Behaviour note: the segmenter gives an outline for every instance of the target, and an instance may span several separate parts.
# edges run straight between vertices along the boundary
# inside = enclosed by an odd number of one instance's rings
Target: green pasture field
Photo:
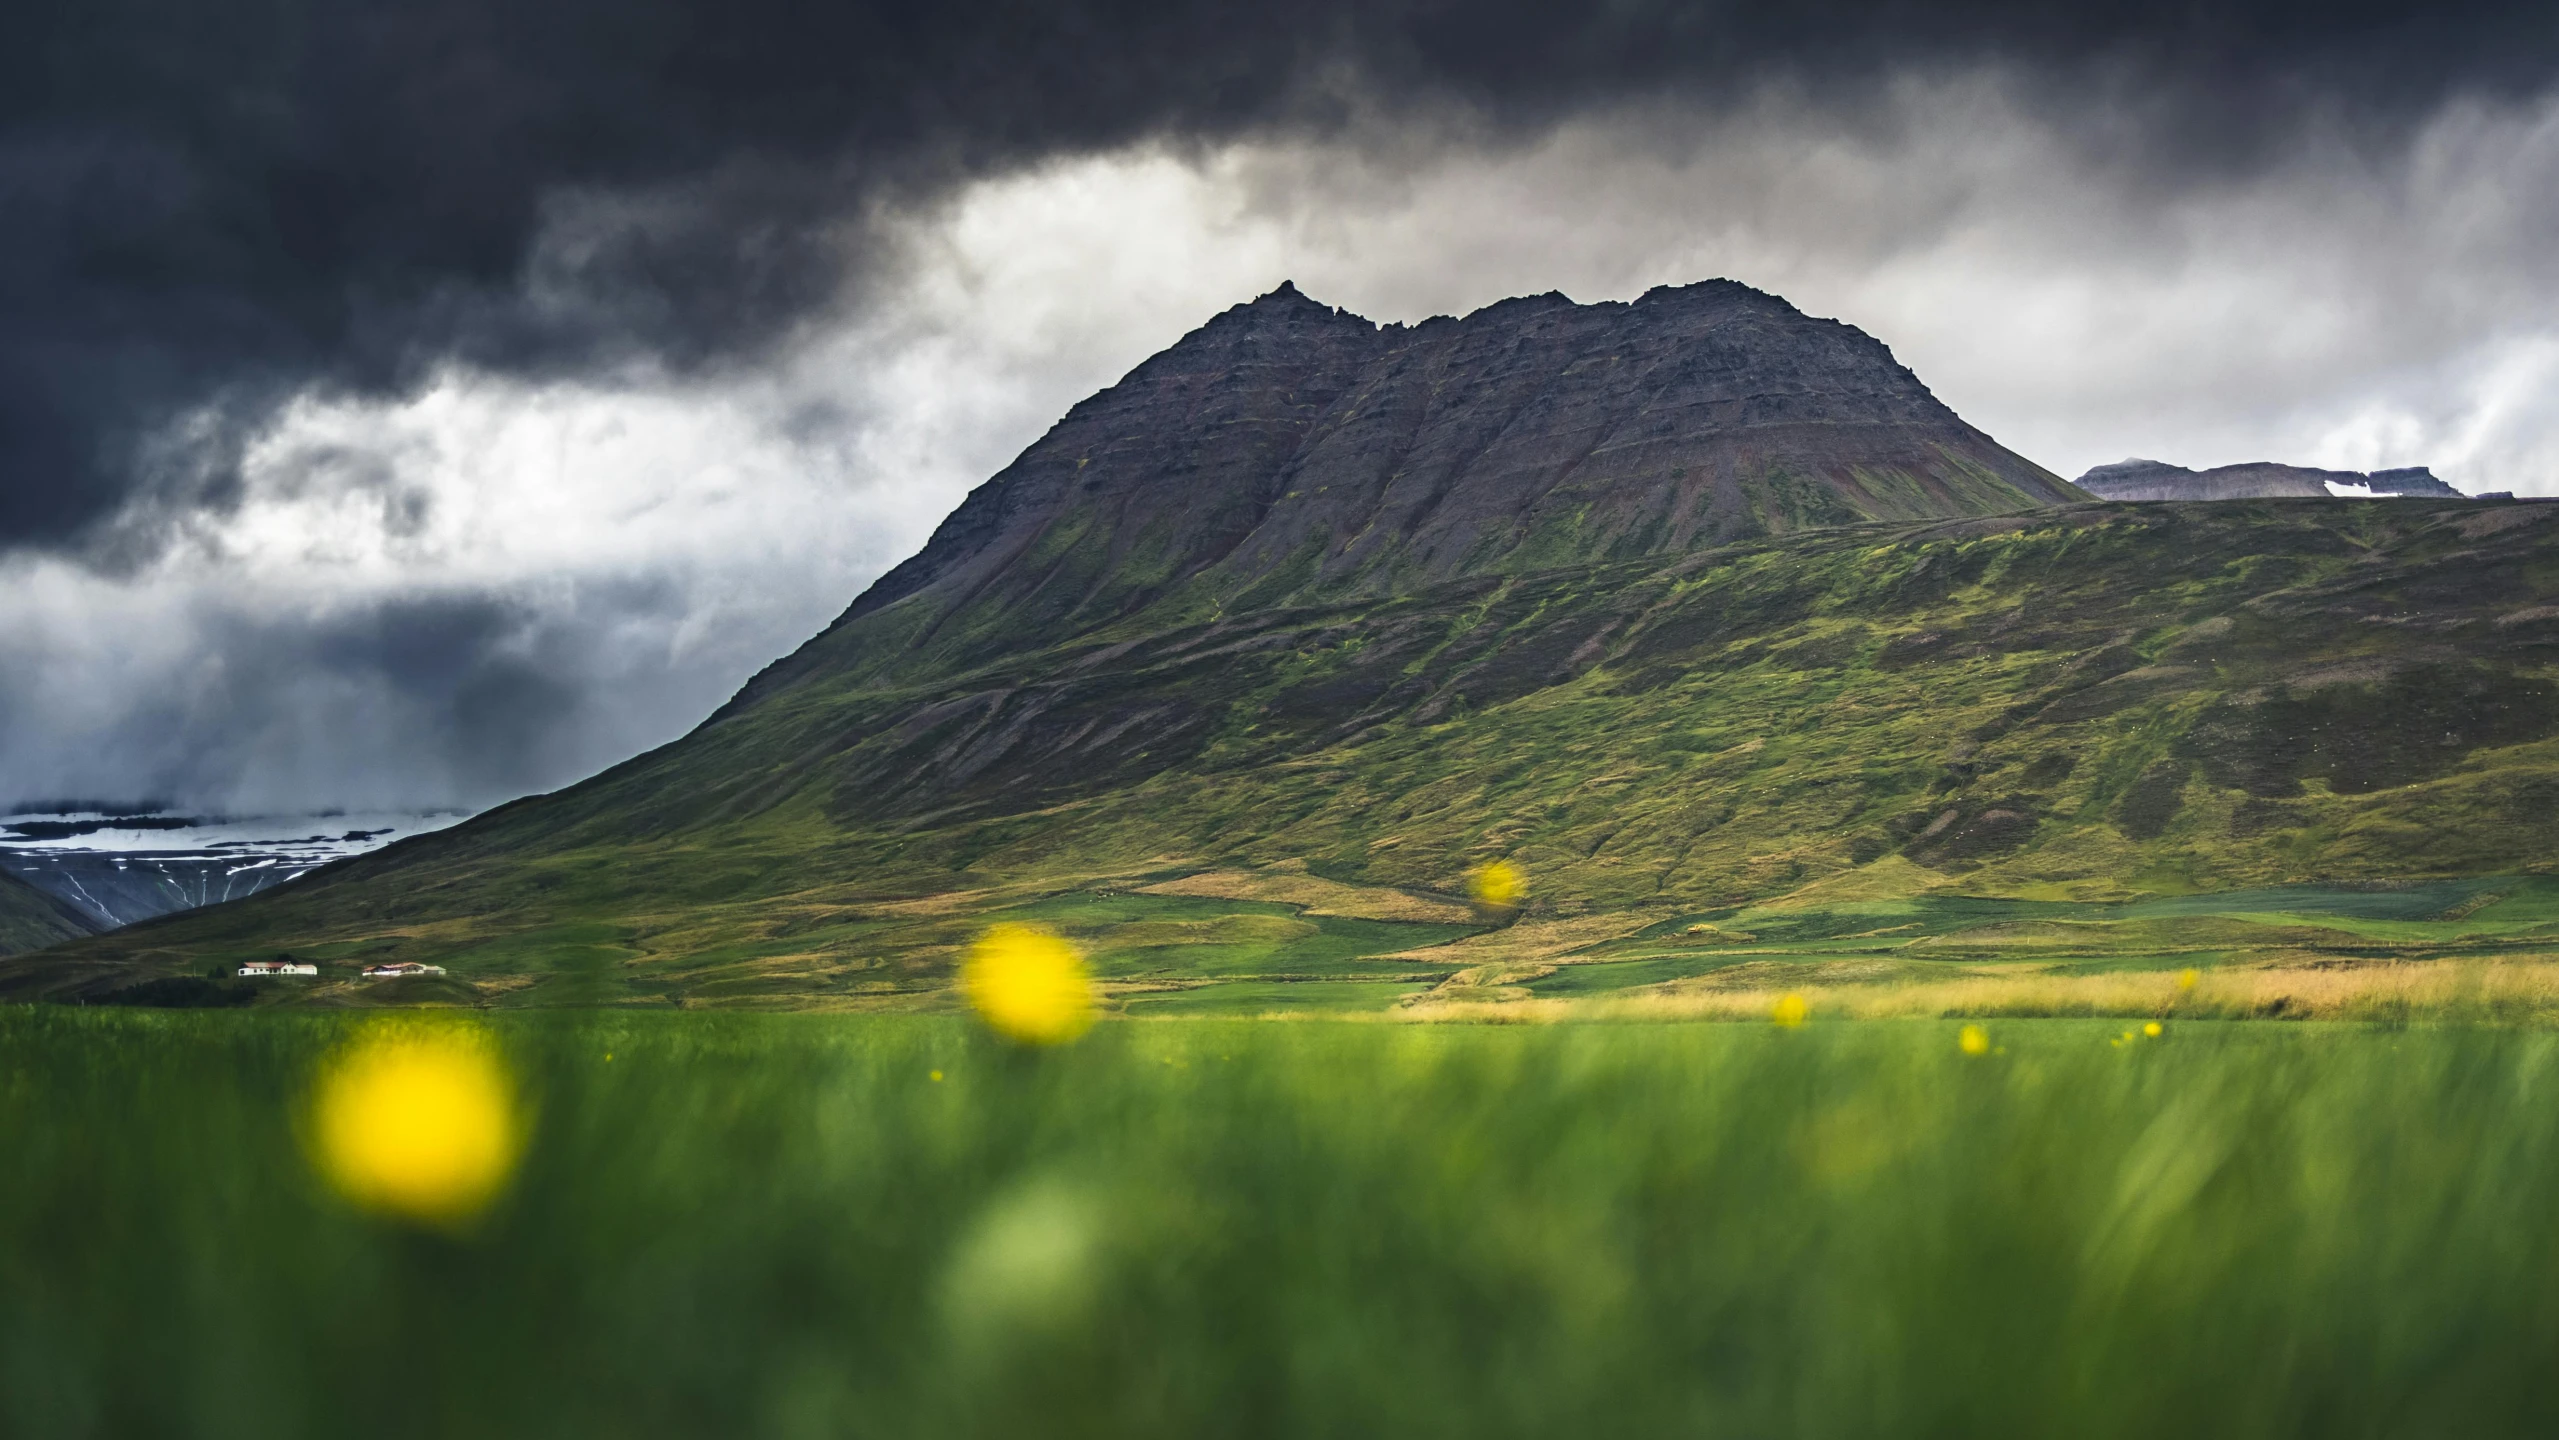
[[[956,1018],[571,1010],[462,1019],[496,1027],[537,1118],[512,1191],[467,1235],[426,1234],[349,1210],[316,1181],[296,1135],[314,1066],[367,1016],[310,1012],[152,1012],[0,1007],[0,1432],[12,1436],[779,1436],[2546,1436],[2559,1415],[2559,1035],[2524,1028],[2174,1023],[2155,1040],[2104,1021],[1993,1022],[1990,1055],[1961,1055],[1954,1022],[1493,1026],[1126,1020],[1053,1053],[1009,1050]]]
[[[1331,913],[1305,904],[1150,892],[1125,885],[1036,893],[999,903],[839,923],[876,930],[882,953],[841,963],[785,950],[804,935],[774,940],[775,956],[714,950],[673,960],[648,960],[612,926],[596,922],[542,932],[543,947],[452,957],[454,974],[434,981],[358,982],[358,954],[324,946],[293,952],[322,968],[314,980],[236,981],[230,957],[196,999],[284,1006],[435,1005],[516,1009],[575,1007],[957,1010],[949,965],[989,922],[1028,923],[1056,930],[1084,952],[1114,1011],[1143,1015],[1393,1014],[1417,1002],[1476,997],[1489,969],[1509,999],[1625,999],[1747,967],[1756,987],[1937,982],[2004,965],[2062,977],[2309,964],[2504,960],[2546,962],[2559,956],[2559,877],[2509,874],[2354,886],[2308,884],[2113,902],[1977,896],[1943,892],[1826,894],[1819,884],[1778,901],[1705,910],[1666,907],[1561,917],[1532,915],[1510,932],[1439,901],[1457,920],[1386,919]],[[1340,886],[1383,911],[1412,899],[1402,892]]]
[[[2507,875],[2352,888],[2304,885],[2152,898],[2124,903],[1928,895],[1803,904],[1732,907],[1665,918],[1629,936],[1584,947],[1552,974],[1529,980],[1526,989],[1541,996],[1570,997],[1622,991],[1703,975],[1739,964],[1813,966],[1832,961],[1890,961],[1901,978],[1972,962],[2026,962],[2057,973],[2087,974],[2216,966],[2281,958],[2413,962],[2493,956],[2542,959],[2559,947],[2559,881],[2547,876]]]

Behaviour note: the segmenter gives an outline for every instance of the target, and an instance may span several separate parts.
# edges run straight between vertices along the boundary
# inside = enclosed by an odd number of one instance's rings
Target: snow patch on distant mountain
[[[2135,458],[2093,468],[2073,483],[2101,499],[2120,501],[2158,501],[2333,497],[2370,499],[2413,496],[2468,498],[2424,467],[2405,467],[2364,473],[2328,470],[2266,462],[2251,462],[2198,471],[2160,461]]]
[[[52,895],[109,928],[258,893],[334,861],[460,822],[469,812],[325,814],[258,817],[206,817],[118,814],[95,810],[43,810],[0,816],[0,868]]]

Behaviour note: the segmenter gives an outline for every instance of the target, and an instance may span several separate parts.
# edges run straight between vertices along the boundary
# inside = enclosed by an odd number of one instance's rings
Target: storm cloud
[[[148,497],[148,517],[236,500],[238,453],[278,402],[315,384],[375,394],[407,389],[446,359],[520,373],[568,374],[639,359],[690,369],[756,353],[862,277],[871,210],[1041,159],[1158,138],[1207,145],[1248,136],[1323,135],[1453,108],[1500,132],[1528,132],[1590,106],[1660,94],[1707,106],[1794,84],[1847,111],[1892,73],[1994,66],[2024,78],[2029,101],[2102,159],[2179,176],[2247,171],[2312,122],[2384,139],[2450,97],[2527,94],[2548,80],[2559,28],[2547,6],[1879,4],[1226,3],[806,5],[790,0],[423,0],[305,5],[275,0],[54,0],[35,6],[0,59],[0,345],[0,540],[64,544]]]
[[[614,3],[215,4],[48,4],[0,65],[0,792],[180,795],[210,806],[484,802],[566,781],[681,731],[759,664],[812,630],[1061,410],[1214,311],[1284,279],[1381,320],[1412,320],[1549,288],[1589,301],[1726,273],[1877,332],[1969,419],[2065,474],[2136,451],[2194,465],[2265,457],[2354,467],[2423,462],[2470,488],[2542,489],[2559,475],[2559,436],[2538,419],[2559,381],[2559,14],[2545,6],[1543,5],[857,5]]]

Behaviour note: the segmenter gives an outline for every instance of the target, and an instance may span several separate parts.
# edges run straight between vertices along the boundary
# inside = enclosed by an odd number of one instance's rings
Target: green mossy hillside
[[[894,655],[808,678],[606,775],[237,904],[119,932],[0,972],[16,993],[68,993],[279,948],[340,963],[400,956],[446,963],[491,1000],[924,1003],[941,991],[959,946],[994,913],[1110,901],[1117,919],[1063,917],[1132,995],[1208,982],[1359,984],[1372,999],[1510,962],[1591,959],[1668,921],[1770,933],[1755,906],[1873,917],[1905,960],[1999,951],[1989,940],[1940,941],[2002,924],[2012,954],[2075,954],[2072,925],[2110,926],[2101,951],[2171,955],[2138,906],[2197,893],[2305,886],[2343,897],[2437,881],[2538,875],[2559,852],[2559,508],[2524,504],[2283,502],[2084,506],[2011,518],[1825,530],[1683,558],[1480,578],[1381,601],[1151,621],[1145,615],[963,673],[898,673]],[[1534,900],[1516,929],[1487,935],[1447,909],[1466,866],[1500,856],[1527,868]],[[1370,897],[1331,917],[1316,902],[1255,899],[1285,875]],[[1205,873],[1243,876],[1179,915],[1165,889]],[[1943,908],[1956,899],[2007,905],[1995,918]],[[876,643],[905,644],[892,606]]]

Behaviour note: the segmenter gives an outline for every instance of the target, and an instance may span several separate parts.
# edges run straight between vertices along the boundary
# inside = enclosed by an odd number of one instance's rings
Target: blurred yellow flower
[[[1977,1056],[1988,1053],[1990,1044],[1986,1030],[1978,1024],[1967,1024],[1961,1028],[1958,1038],[1959,1049],[1966,1055]]]
[[[455,1227],[479,1214],[503,1187],[521,1152],[525,1127],[511,1076],[488,1033],[475,1027],[411,1024],[377,1027],[353,1039],[325,1065],[315,1095],[311,1135],[317,1167],[342,1194],[359,1205],[432,1226]]]
[[[2199,982],[2199,971],[2193,968],[2180,970],[2176,977],[2176,985],[2180,992],[2191,992]]]
[[[1779,997],[1772,1007],[1771,1018],[1776,1025],[1789,1028],[1802,1025],[1810,1015],[1810,1005],[1801,995],[1790,992]]]
[[[2143,1035],[2153,1038],[2163,1035],[2164,1027],[2159,1021],[2150,1021],[2143,1026]]]
[[[1496,914],[1515,912],[1524,901],[1527,888],[1524,870],[1508,860],[1495,860],[1477,867],[1468,873],[1469,896],[1480,910]]]
[[[971,948],[961,971],[961,989],[989,1026],[1009,1038],[1029,1044],[1056,1044],[1077,1039],[1093,1022],[1098,998],[1081,956],[1069,942],[1044,928],[1007,922],[990,927]]]

